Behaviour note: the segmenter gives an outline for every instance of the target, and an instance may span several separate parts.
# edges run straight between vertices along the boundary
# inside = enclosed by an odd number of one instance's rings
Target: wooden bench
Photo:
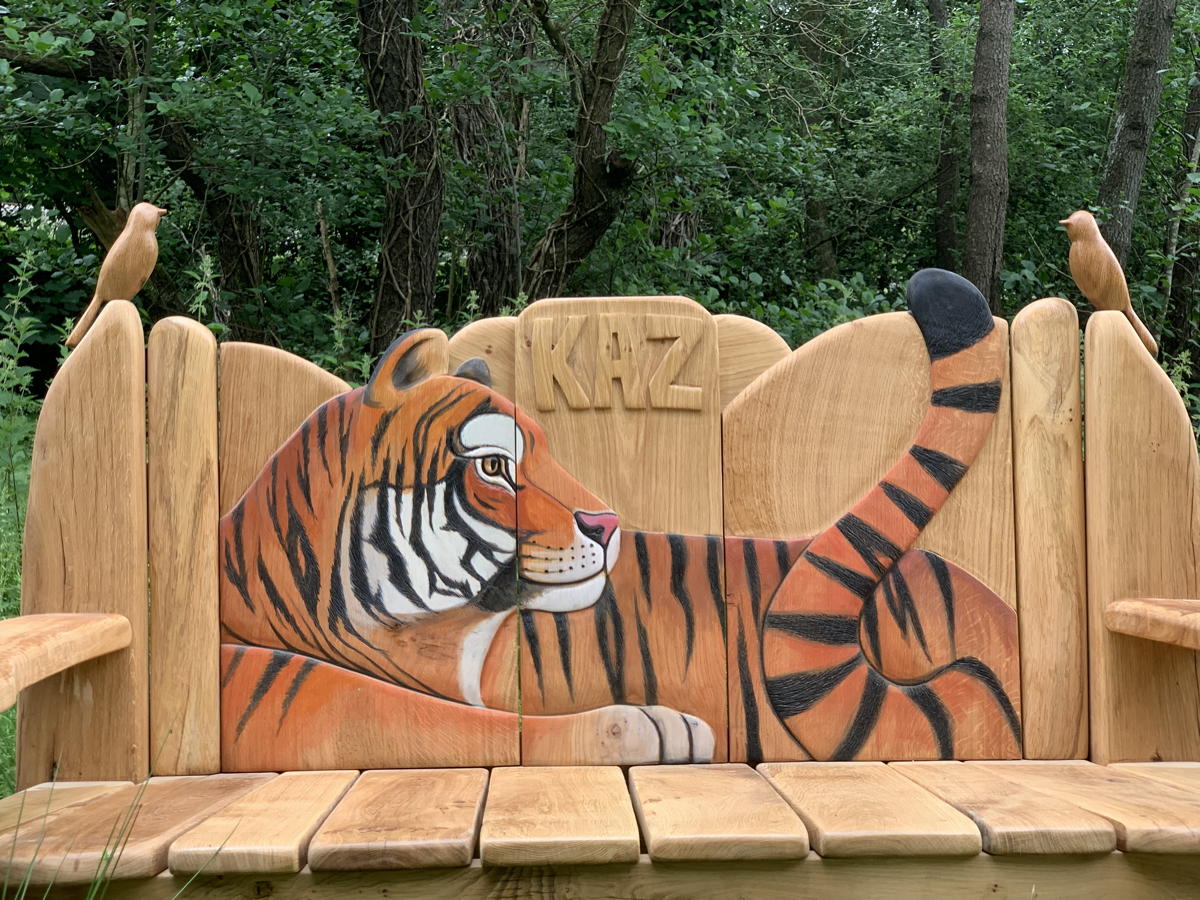
[[[25,545],[21,618],[0,624],[0,700],[19,692],[18,795],[0,801],[0,856],[9,873],[70,896],[99,873],[117,879],[107,896],[205,896],[782,895],[1185,894],[1200,880],[1200,673],[1185,599],[1198,596],[1196,446],[1180,398],[1120,312],[1094,314],[1087,325],[1081,387],[1077,313],[1062,299],[1033,302],[1008,327],[958,278],[933,271],[910,283],[910,309],[841,325],[793,352],[768,328],[737,316],[713,316],[685,298],[542,300],[512,318],[483,319],[450,338],[424,331],[398,341],[360,391],[283,350],[215,341],[199,323],[167,318],[145,338],[134,307],[110,301],[50,387],[37,429]]]

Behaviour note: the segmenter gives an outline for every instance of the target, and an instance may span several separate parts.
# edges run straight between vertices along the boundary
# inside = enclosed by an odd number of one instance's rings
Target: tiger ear
[[[477,357],[473,357],[464,361],[454,372],[453,376],[474,381],[488,388],[492,388],[492,381],[490,369],[484,359]]]
[[[408,332],[394,341],[377,364],[366,386],[364,401],[367,405],[377,407],[390,407],[399,402],[402,393],[430,377],[447,374],[449,367],[448,339],[441,330],[428,328]]]

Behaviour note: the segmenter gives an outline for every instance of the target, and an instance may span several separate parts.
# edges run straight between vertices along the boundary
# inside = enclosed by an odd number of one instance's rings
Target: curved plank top
[[[716,324],[720,370],[720,394],[722,409],[727,405],[762,373],[792,352],[783,338],[767,325],[745,316],[726,314],[720,314],[713,317]]]
[[[122,615],[110,614],[64,613],[20,616],[0,622],[0,710],[7,709],[15,703],[19,692],[27,686],[82,662],[129,646],[132,639],[132,630],[128,619]]]
[[[505,316],[482,319],[469,324],[452,335],[449,340],[450,372],[454,371],[469,358],[480,358],[487,363],[492,379],[492,388],[506,398],[515,400],[516,390],[516,317]]]
[[[316,407],[333,397],[352,389],[349,384],[301,357],[276,348],[248,343],[230,342],[220,345],[218,400],[219,418],[219,477],[220,493],[219,514],[223,515],[231,509],[262,469],[265,463]]]

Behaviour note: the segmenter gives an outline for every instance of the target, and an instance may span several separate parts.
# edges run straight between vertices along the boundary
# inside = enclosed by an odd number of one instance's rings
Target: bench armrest
[[[112,614],[57,613],[20,616],[0,622],[0,712],[12,706],[23,688],[82,662],[128,647],[133,639],[130,623],[124,616]]]
[[[1200,650],[1200,599],[1175,599],[1137,598],[1116,600],[1109,603],[1104,612],[1104,621],[1108,630],[1182,647]]]

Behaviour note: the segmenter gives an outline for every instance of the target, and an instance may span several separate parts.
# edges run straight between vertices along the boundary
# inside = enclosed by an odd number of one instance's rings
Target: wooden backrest
[[[565,739],[546,723],[601,704],[619,656],[629,703],[695,707],[718,736],[714,758],[807,758],[786,726],[764,713],[775,701],[761,675],[739,684],[738,672],[770,670],[753,646],[741,646],[750,604],[746,565],[755,553],[765,584],[774,557],[800,554],[803,539],[831,525],[907,448],[928,403],[929,360],[911,316],[891,313],[838,327],[791,354],[770,330],[736,317],[713,317],[682,298],[541,302],[516,317],[482,320],[449,341],[451,368],[476,355],[488,361],[497,392],[512,399],[541,426],[566,469],[622,516],[623,526],[696,535],[693,553],[707,553],[704,535],[727,539],[719,560],[720,602],[729,608],[718,629],[671,600],[656,613],[637,590],[615,602],[606,619],[526,615],[523,651],[502,664],[521,671],[527,705],[522,750],[525,760],[580,761],[582,757],[553,758]],[[185,320],[165,320],[151,332],[147,364],[135,310],[113,302],[55,380],[39,423],[26,541],[23,611],[114,611],[129,615],[136,634],[132,648],[45,682],[21,697],[19,782],[45,781],[56,758],[61,779],[130,778],[146,773],[198,774],[221,770],[217,517],[231,508],[269,457],[317,405],[348,388],[344,383],[290,353],[243,343],[215,346],[207,330]],[[1180,706],[1195,717],[1196,697],[1181,697],[1196,656],[1106,634],[1096,617],[1106,599],[1133,595],[1196,596],[1194,557],[1179,563],[1194,520],[1195,450],[1177,397],[1152,359],[1133,356],[1120,319],[1094,316],[1088,339],[1088,570],[1084,578],[1077,323],[1070,305],[1054,300],[1033,303],[1014,321],[998,416],[979,458],[917,542],[978,579],[1019,613],[1021,679],[1010,693],[1024,725],[1024,755],[1035,758],[1084,757],[1088,739],[1083,612],[1085,582],[1091,609],[1092,756],[1097,759],[1200,758]],[[690,637],[686,677],[667,666],[648,683],[646,660],[687,627]],[[650,384],[686,331],[691,346],[671,375]],[[675,556],[667,554],[658,591],[677,598]],[[598,627],[608,628],[608,652],[577,653]],[[1127,690],[1136,690],[1146,715],[1129,725]],[[1155,490],[1165,499],[1148,520],[1139,499]],[[148,570],[149,616],[136,572]],[[573,344],[550,360],[565,332]]]

